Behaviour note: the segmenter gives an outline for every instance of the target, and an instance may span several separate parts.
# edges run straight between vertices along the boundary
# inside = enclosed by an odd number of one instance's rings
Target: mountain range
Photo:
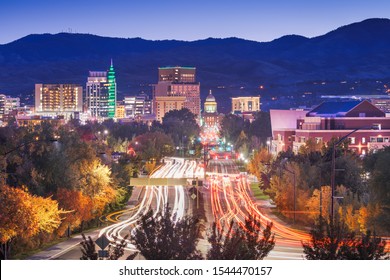
[[[4,45],[0,45],[0,92],[12,96],[21,96],[27,103],[31,103],[35,83],[76,83],[85,86],[89,70],[107,70],[112,57],[117,76],[118,100],[125,95],[132,95],[142,92],[151,93],[150,85],[157,82],[159,66],[195,66],[197,70],[197,79],[201,84],[201,94],[203,99],[211,88],[221,106],[221,111],[228,110],[230,102],[228,97],[244,95],[261,95],[264,107],[287,106],[315,102],[323,94],[384,94],[390,84],[390,19],[368,19],[363,21],[344,26],[318,37],[308,38],[296,35],[288,35],[269,42],[258,42],[235,38],[218,39],[212,38],[190,42],[173,40],[152,41],[139,38],[112,38],[86,34],[67,33],[30,35]]]

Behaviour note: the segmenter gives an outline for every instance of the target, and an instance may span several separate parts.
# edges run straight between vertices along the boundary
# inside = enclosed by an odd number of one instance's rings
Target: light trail
[[[235,222],[241,227],[245,229],[245,217],[250,215],[261,220],[263,228],[269,222],[273,223],[272,233],[275,233],[275,238],[278,245],[299,248],[301,248],[301,242],[310,240],[309,234],[298,230],[292,229],[285,225],[269,217],[259,209],[258,205],[253,200],[250,195],[250,186],[245,175],[240,175],[231,161],[221,161],[213,162],[214,167],[214,174],[210,180],[210,190],[212,211],[218,228],[228,227],[231,221]],[[215,173],[219,171],[220,169],[221,173]]]
[[[172,210],[172,219],[177,220],[182,218],[186,213],[186,193],[183,186],[167,187],[169,186],[145,186],[145,192],[139,204],[135,207],[128,210],[122,210],[107,216],[107,220],[118,223],[116,223],[106,227],[100,231],[99,236],[105,234],[110,241],[114,241],[114,236],[118,236],[118,243],[132,232],[137,226],[137,221],[152,208],[154,212],[154,217],[165,210],[165,206],[168,202]],[[151,176],[153,178],[177,178],[190,177],[193,175],[201,173],[194,159],[191,161],[178,158],[167,158],[163,166],[155,171]],[[126,250],[135,251],[135,247],[131,244],[129,239],[125,239],[128,244]],[[123,218],[123,222],[119,220]]]

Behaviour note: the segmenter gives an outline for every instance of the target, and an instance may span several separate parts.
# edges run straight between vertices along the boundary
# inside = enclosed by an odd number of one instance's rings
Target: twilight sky
[[[36,0],[0,0],[0,44],[5,44],[29,34],[53,33],[66,32],[89,33],[103,36],[131,38],[136,37],[156,40],[169,39],[186,40],[190,41],[210,37],[220,38],[231,37],[236,37],[258,41],[270,41],[284,35],[295,34],[311,37],[321,35],[341,26],[369,18],[390,18],[390,0],[384,0],[270,0],[167,0]]]

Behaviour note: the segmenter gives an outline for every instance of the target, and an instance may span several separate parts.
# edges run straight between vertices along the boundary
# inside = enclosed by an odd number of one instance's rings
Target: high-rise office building
[[[134,96],[127,96],[124,98],[125,116],[127,118],[134,118],[137,116],[144,115],[148,115],[152,113],[152,102],[147,95],[143,94],[142,95]]]
[[[62,115],[69,119],[72,114],[73,118],[75,112],[82,112],[83,99],[82,98],[83,94],[83,90],[80,85],[72,84],[35,84],[35,110],[36,114],[40,115],[49,116],[57,116]]]
[[[6,96],[4,94],[0,94],[0,118],[2,118],[5,112],[5,104]]]
[[[107,74],[108,78],[108,116],[109,118],[113,118],[115,117],[116,109],[115,110],[116,104],[116,94],[117,96],[116,83],[115,72],[113,67],[113,63],[111,59],[111,64],[109,70]]]
[[[116,93],[117,95],[116,86],[115,72],[114,70],[112,60],[111,65],[108,71],[89,71],[88,79],[86,85],[86,94],[87,110],[91,117],[98,118],[114,118],[116,110]]]
[[[181,67],[178,66],[174,67],[160,67],[158,68],[159,72],[159,81],[167,81],[177,83],[195,83],[196,79],[196,68],[194,67]]]
[[[176,109],[187,108],[198,117],[200,117],[200,83],[196,82],[196,67],[181,67],[178,66],[174,67],[159,67],[159,79],[157,84],[153,85],[153,92],[154,112],[156,115],[156,119],[161,122],[163,117],[168,111]]]

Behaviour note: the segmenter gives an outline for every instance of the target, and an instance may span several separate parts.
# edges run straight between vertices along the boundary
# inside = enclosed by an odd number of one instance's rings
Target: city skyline
[[[390,2],[382,0],[370,1],[329,1],[321,3],[304,0],[294,1],[281,0],[269,2],[263,1],[224,1],[222,6],[220,1],[206,1],[202,0],[194,2],[171,0],[167,2],[152,1],[113,1],[108,8],[106,3],[87,0],[73,5],[73,1],[58,1],[51,3],[40,0],[32,2],[24,0],[4,1],[0,6],[3,13],[0,19],[0,26],[4,26],[7,31],[0,35],[0,44],[6,44],[30,34],[53,33],[67,32],[74,33],[88,33],[102,36],[128,38],[139,37],[152,40],[160,40],[171,39],[191,41],[212,37],[217,38],[237,37],[245,39],[263,42],[273,40],[285,35],[295,34],[307,37],[315,37],[331,31],[341,26],[371,18],[388,18],[387,12],[390,8]],[[99,17],[93,16],[97,14],[104,15]]]

